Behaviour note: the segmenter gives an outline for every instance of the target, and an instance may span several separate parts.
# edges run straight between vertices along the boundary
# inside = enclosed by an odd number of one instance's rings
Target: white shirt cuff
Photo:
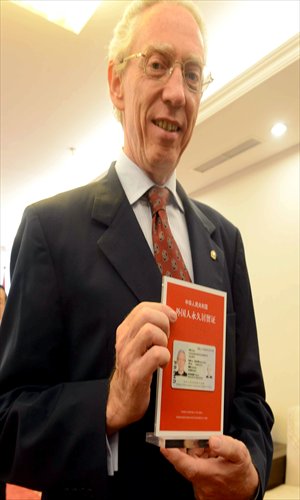
[[[118,451],[119,435],[120,434],[116,433],[111,436],[106,436],[107,454],[107,472],[109,476],[113,476],[116,471],[118,471]]]

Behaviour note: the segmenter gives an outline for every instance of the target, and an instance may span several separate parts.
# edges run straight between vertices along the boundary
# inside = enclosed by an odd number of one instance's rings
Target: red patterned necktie
[[[152,236],[153,240],[154,256],[162,275],[170,276],[176,278],[186,281],[191,281],[188,271],[186,267],[179,249],[173,236],[170,228],[166,211],[166,207],[170,193],[168,189],[155,186],[148,191],[148,197],[152,213]]]

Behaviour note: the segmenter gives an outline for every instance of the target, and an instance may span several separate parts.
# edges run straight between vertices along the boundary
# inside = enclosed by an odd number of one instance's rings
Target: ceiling
[[[106,83],[106,51],[115,24],[129,1],[105,0],[78,36],[6,0],[1,1],[1,275],[23,210],[28,203],[87,182],[101,174],[115,157],[122,143],[120,126],[114,120]],[[189,193],[196,194],[206,186],[299,143],[299,0],[209,0],[199,2],[207,25],[209,50],[208,63],[215,78],[203,101],[194,135],[178,167],[178,177]],[[195,169],[250,139],[257,139],[258,145],[202,173]],[[271,138],[270,129],[275,120],[282,120],[289,126],[286,135],[278,140]]]

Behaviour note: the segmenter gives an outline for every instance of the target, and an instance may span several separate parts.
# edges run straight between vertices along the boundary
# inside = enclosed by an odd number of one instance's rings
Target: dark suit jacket
[[[114,364],[116,328],[133,307],[141,301],[161,301],[161,275],[112,165],[108,174],[103,180],[35,204],[26,209],[13,248],[11,260],[12,281],[0,338],[0,479],[44,491],[44,498],[150,499],[177,498],[188,500],[194,498],[192,488],[160,454],[159,449],[145,442],[145,433],[154,429],[154,388],[149,409],[143,419],[120,431],[119,471],[114,478],[107,478],[105,416],[108,385]],[[271,459],[271,439],[272,413],[265,401],[264,388],[260,365],[254,314],[242,243],[238,230],[218,213],[206,206],[188,199],[179,184],[178,191],[184,205],[192,252],[195,283],[226,291],[228,295],[224,432],[245,442],[259,473],[263,489],[267,480]],[[210,251],[215,250],[218,259],[211,260]]]

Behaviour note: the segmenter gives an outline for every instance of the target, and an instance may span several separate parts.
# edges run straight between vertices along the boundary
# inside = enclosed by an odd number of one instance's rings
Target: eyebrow
[[[143,53],[146,54],[150,52],[158,52],[166,54],[175,59],[176,59],[176,52],[173,46],[169,44],[165,43],[154,43],[152,44],[147,46],[145,50],[143,50]],[[195,54],[191,54],[186,58],[182,61],[189,61],[189,60],[193,61],[197,63],[201,66],[204,66],[205,64],[199,55]]]

